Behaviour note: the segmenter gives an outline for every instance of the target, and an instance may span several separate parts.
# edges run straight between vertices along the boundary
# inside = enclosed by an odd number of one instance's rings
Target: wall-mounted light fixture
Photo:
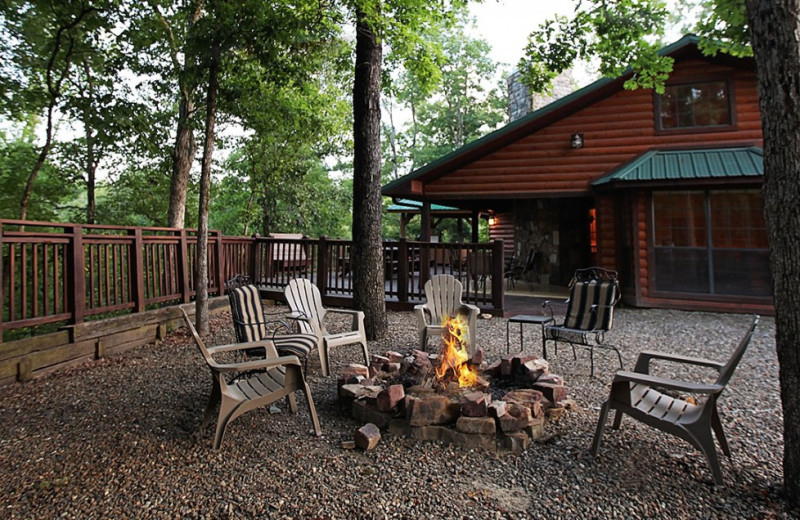
[[[496,222],[497,222],[496,217],[492,216],[491,215],[488,219],[488,223],[490,227],[491,227],[495,226]]]
[[[571,135],[570,144],[573,149],[583,148],[584,144],[584,134],[575,132]]]

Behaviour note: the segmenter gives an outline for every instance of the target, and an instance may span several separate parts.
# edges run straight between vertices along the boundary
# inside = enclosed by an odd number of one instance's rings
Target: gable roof
[[[414,191],[415,186],[421,185],[417,181],[431,180],[478,159],[504,146],[547,126],[603,98],[622,90],[624,82],[633,74],[629,69],[622,75],[615,78],[602,78],[578,90],[516,120],[410,173],[385,185],[382,189],[383,195],[399,197],[422,196]],[[658,54],[676,58],[693,55],[703,57],[697,47],[699,40],[697,36],[687,35],[679,40],[661,49]],[[734,63],[741,63],[742,58],[736,58]]]
[[[593,182],[592,186],[599,186],[620,183],[630,183],[685,180],[729,179],[745,177],[763,176],[763,152],[759,147],[714,148],[683,150],[651,150]]]

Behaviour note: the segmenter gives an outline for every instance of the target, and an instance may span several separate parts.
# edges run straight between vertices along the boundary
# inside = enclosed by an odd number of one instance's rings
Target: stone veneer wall
[[[575,84],[572,76],[571,71],[566,71],[554,79],[550,95],[542,94],[531,94],[528,89],[520,80],[520,72],[514,71],[507,79],[508,90],[509,116],[509,121],[513,121],[522,117],[531,112],[539,109],[554,101],[571,93],[575,88]]]

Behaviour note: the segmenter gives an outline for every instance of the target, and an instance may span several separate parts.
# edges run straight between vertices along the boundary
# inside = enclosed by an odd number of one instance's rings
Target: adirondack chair
[[[284,314],[268,316],[264,313],[259,292],[257,287],[249,283],[249,278],[245,275],[237,275],[226,283],[234,328],[237,342],[244,343],[271,339],[280,355],[295,355],[303,362],[306,369],[309,353],[317,347],[317,337],[311,334],[292,333],[291,328],[282,319]],[[248,348],[247,354],[251,353]]]
[[[317,348],[319,352],[323,375],[327,376],[331,372],[330,368],[329,351],[333,347],[355,344],[360,344],[362,348],[366,365],[370,364],[369,354],[364,325],[364,315],[363,311],[340,309],[327,309],[323,307],[319,289],[309,280],[302,278],[295,278],[289,282],[284,291],[285,296],[292,312],[288,317],[296,320],[301,332],[314,335],[317,339]],[[347,331],[336,333],[329,333],[325,324],[325,320],[328,313],[346,314],[352,317],[351,329]]]
[[[651,351],[642,352],[638,358],[633,372],[618,371],[613,380],[609,398],[603,403],[590,452],[594,458],[597,454],[603,430],[610,410],[616,410],[613,427],[619,429],[624,413],[646,424],[685,440],[705,455],[712,472],[715,484],[722,485],[723,480],[712,432],[716,437],[724,454],[730,457],[730,451],[723,429],[717,407],[717,402],[749,344],[759,320],[757,315],[727,362],[721,362]],[[650,360],[661,360],[712,368],[718,371],[718,377],[713,384],[687,382],[659,377],[649,374]],[[701,396],[700,402],[669,396],[663,391],[680,392]]]
[[[315,433],[318,436],[322,435],[310,389],[304,378],[299,359],[295,356],[283,356],[279,357],[272,341],[240,343],[219,346],[207,347],[198,334],[191,320],[181,307],[181,312],[199,350],[211,372],[213,386],[200,428],[201,433],[208,426],[218,405],[219,409],[213,446],[215,450],[220,448],[228,424],[239,416],[251,410],[271,404],[286,396],[292,414],[298,412],[294,393],[299,390],[304,391]],[[257,346],[265,351],[265,357],[261,359],[231,363],[222,363],[215,361],[213,355],[224,352],[235,352]],[[232,376],[230,382],[225,376]]]
[[[435,275],[425,283],[424,289],[426,296],[426,303],[414,306],[414,311],[417,318],[421,350],[426,349],[428,339],[431,335],[440,336],[444,330],[443,321],[460,313],[468,316],[469,335],[468,350],[470,354],[474,354],[474,346],[477,340],[477,333],[476,320],[479,313],[478,307],[461,302],[463,287],[460,281],[451,275]]]
[[[562,322],[545,325],[543,329],[543,357],[547,359],[547,344],[552,341],[557,355],[558,343],[563,342],[571,345],[576,359],[575,346],[589,348],[591,368],[590,376],[593,376],[594,366],[594,348],[613,350],[618,356],[621,370],[623,368],[621,355],[616,346],[604,342],[604,335],[613,327],[613,310],[620,297],[616,271],[595,267],[577,270],[570,284],[570,296],[567,302],[567,312]],[[551,318],[554,318],[554,311],[548,300],[542,306],[549,308]]]

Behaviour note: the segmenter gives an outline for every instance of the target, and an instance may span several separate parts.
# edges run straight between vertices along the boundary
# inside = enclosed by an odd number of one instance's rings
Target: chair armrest
[[[328,309],[327,312],[330,313],[346,314],[354,316],[363,315],[363,311],[358,310],[346,309]]]
[[[480,314],[480,308],[472,304],[463,303],[460,307],[465,308],[471,312],[476,314]]]
[[[414,306],[413,310],[418,322],[419,326],[427,326],[429,321],[432,316],[432,312],[426,303],[418,304]]]
[[[719,371],[724,365],[724,363],[707,359],[656,351],[642,351],[639,355],[636,362],[634,372],[645,374],[649,374],[649,364],[651,360],[663,360],[673,362],[713,368]]]
[[[695,383],[659,377],[635,372],[622,371],[618,371],[613,380],[612,385],[623,383],[637,383],[649,386],[698,394],[713,394],[721,392],[724,388],[724,385],[714,384]]]
[[[351,330],[355,331],[359,331],[364,333],[364,320],[365,316],[364,312],[359,310],[345,309],[328,309],[327,312],[330,313],[349,315],[352,317]]]
[[[225,373],[238,372],[244,372],[256,370],[267,369],[281,366],[294,365],[301,366],[298,356],[282,356],[275,358],[270,358],[234,363],[229,363],[223,364],[214,362],[211,366],[219,372]]]

